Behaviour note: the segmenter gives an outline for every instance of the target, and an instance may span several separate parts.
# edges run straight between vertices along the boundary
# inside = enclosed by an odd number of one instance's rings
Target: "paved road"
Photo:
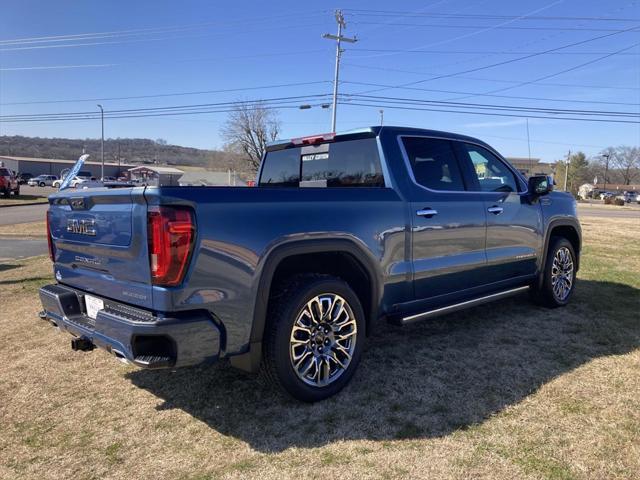
[[[32,205],[16,206],[0,208],[0,225],[10,225],[14,224],[36,222],[45,220],[45,213],[48,207],[48,204],[44,204],[40,205]]]
[[[4,237],[6,238],[0,238],[0,260],[17,259],[47,254],[47,239],[11,239]]]
[[[578,213],[579,217],[584,217],[586,216],[602,218],[637,218],[640,222],[640,206],[634,205],[622,207],[598,205],[596,204],[592,205],[579,203],[578,206]]]

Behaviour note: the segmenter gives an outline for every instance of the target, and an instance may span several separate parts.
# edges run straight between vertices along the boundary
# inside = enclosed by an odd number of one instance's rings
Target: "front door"
[[[488,283],[519,278],[534,275],[537,270],[537,263],[542,245],[542,214],[538,200],[532,202],[526,191],[526,185],[502,159],[484,147],[470,143],[458,142],[456,146],[463,170],[471,173],[469,182],[474,190],[481,192],[484,199],[484,207],[487,213],[487,225],[486,250],[487,260],[486,279]]]
[[[486,216],[482,195],[468,191],[451,141],[443,139],[412,136],[401,137],[401,142],[412,180],[409,202],[412,226],[411,245],[414,280],[414,295],[416,300],[428,299],[465,290],[482,285],[484,281],[478,270],[486,266],[485,245],[486,232],[485,223]]]

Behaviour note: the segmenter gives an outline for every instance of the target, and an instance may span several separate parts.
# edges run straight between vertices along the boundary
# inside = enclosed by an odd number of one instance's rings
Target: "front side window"
[[[449,191],[464,191],[465,187],[460,169],[450,141],[441,139],[418,137],[404,137],[402,141],[410,163],[416,182],[421,185],[432,190]]]
[[[497,157],[485,148],[476,145],[464,143],[464,150],[468,154],[468,159],[472,164],[473,170],[477,177],[480,191],[491,192],[517,192],[518,190],[516,177],[510,169]]]

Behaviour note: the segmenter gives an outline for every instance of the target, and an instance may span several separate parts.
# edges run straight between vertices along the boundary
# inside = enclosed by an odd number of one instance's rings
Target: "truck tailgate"
[[[152,296],[151,277],[147,249],[147,206],[143,195],[144,187],[133,188],[68,190],[50,197],[49,222],[55,253],[55,274],[58,282],[101,296],[148,308],[152,308]]]

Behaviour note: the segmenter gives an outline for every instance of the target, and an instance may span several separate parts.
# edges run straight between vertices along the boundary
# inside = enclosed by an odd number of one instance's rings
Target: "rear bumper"
[[[86,315],[84,292],[58,284],[46,285],[40,289],[40,297],[43,307],[41,317],[83,341],[73,343],[74,347],[80,344],[88,346],[87,351],[95,346],[110,352],[120,359],[144,368],[182,367],[216,360],[220,353],[221,333],[219,328],[208,313],[201,311],[193,311],[175,317],[133,307],[103,298],[105,308],[99,311],[94,320]]]

